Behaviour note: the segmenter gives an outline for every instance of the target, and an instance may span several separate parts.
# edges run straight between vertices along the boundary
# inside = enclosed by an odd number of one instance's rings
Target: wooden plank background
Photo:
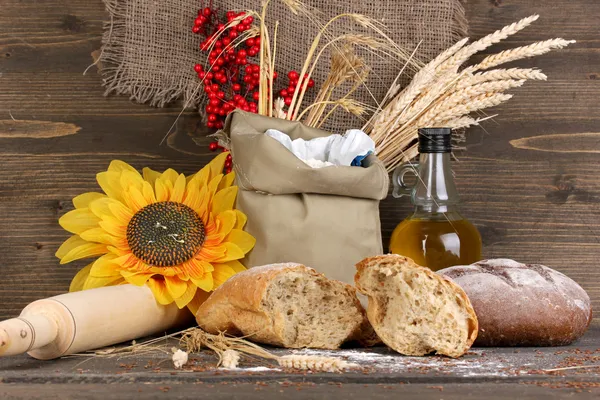
[[[60,266],[53,253],[68,235],[56,224],[59,216],[72,208],[71,198],[84,191],[96,190],[95,173],[104,169],[113,158],[124,159],[136,167],[173,168],[185,173],[195,172],[211,158],[197,117],[191,112],[184,115],[167,145],[158,145],[180,110],[176,107],[160,109],[134,104],[124,97],[105,97],[96,70],[81,74],[91,62],[91,52],[99,48],[105,14],[101,0],[0,0],[0,319],[17,315],[24,305],[36,299],[64,292],[72,276],[83,263]],[[590,294],[597,309],[600,305],[600,169],[600,24],[600,3],[596,0],[469,0],[466,5],[472,38],[477,38],[530,14],[541,13],[539,22],[494,50],[557,36],[579,41],[567,49],[517,64],[542,68],[550,81],[529,83],[508,103],[494,111],[501,115],[481,128],[470,129],[467,150],[454,166],[466,216],[478,226],[484,240],[484,257],[507,257],[526,262],[537,262],[559,269],[581,283]],[[387,200],[381,206],[386,242],[394,226],[411,212],[407,200]]]

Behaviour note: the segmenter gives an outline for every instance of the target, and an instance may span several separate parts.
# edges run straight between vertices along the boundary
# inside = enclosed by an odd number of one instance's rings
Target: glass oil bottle
[[[390,252],[406,256],[412,258],[417,264],[428,267],[434,271],[454,265],[468,265],[481,259],[481,238],[475,226],[459,214],[457,207],[459,199],[450,166],[451,148],[451,128],[424,128],[419,130],[419,163],[409,163],[398,167],[393,174],[394,195],[395,199],[409,194],[414,207],[414,213],[398,225],[393,232],[390,243]],[[407,185],[404,179],[408,172],[416,175],[415,185]]]

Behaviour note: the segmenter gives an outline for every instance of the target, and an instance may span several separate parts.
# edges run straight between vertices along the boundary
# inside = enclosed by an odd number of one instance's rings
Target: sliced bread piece
[[[255,267],[235,275],[218,288],[200,307],[196,315],[199,326],[210,333],[226,332],[230,334],[247,336],[251,341],[289,348],[305,348],[337,349],[346,341],[363,339],[374,333],[366,317],[365,312],[356,296],[356,290],[350,285],[329,279],[312,269],[300,264],[287,263]]]
[[[368,297],[367,315],[374,329],[383,342],[396,351],[404,355],[421,356],[434,352],[452,357],[459,357],[469,349],[477,336],[478,324],[474,310],[466,294],[459,286],[428,269],[417,265],[409,258],[397,255],[384,255],[365,259],[358,264],[355,282],[359,291]]]

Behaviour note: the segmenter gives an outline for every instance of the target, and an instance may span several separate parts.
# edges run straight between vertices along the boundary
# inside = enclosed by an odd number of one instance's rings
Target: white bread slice
[[[312,269],[300,264],[287,263],[255,267],[235,275],[219,287],[200,307],[196,315],[199,326],[210,333],[226,332],[233,335],[242,335],[253,341],[288,348],[309,348],[335,349],[347,341],[372,339],[375,335],[367,319],[366,314],[357,298],[355,288],[342,282],[331,280]]]
[[[467,352],[477,336],[478,328],[477,318],[468,297],[461,288],[449,280],[438,275],[429,269],[417,265],[409,258],[397,255],[384,255],[365,259],[358,264],[355,282],[359,291],[368,297],[367,316],[377,334],[386,345],[403,355],[421,356],[434,352],[452,357],[458,357]]]

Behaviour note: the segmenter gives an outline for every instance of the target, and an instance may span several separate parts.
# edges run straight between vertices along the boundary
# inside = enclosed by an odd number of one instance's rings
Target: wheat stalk
[[[484,70],[509,62],[539,55],[547,53],[554,49],[560,49],[577,42],[574,40],[567,40],[559,38],[558,38],[537,42],[527,46],[518,47],[513,49],[506,50],[499,53],[488,56],[480,63],[474,66],[475,69]]]
[[[309,114],[304,123],[308,126],[317,126],[328,104],[331,104],[330,100],[334,90],[348,80],[354,80],[357,84],[362,84],[369,72],[362,58],[356,56],[353,49],[349,44],[339,49],[332,50],[330,73],[322,85],[312,105],[306,108],[305,111],[311,109]],[[355,85],[351,91],[352,92],[357,89],[359,85]],[[295,119],[300,120],[304,114],[304,112]],[[363,37],[362,40],[366,42],[368,40]],[[313,68],[309,76],[313,74],[314,66]]]

